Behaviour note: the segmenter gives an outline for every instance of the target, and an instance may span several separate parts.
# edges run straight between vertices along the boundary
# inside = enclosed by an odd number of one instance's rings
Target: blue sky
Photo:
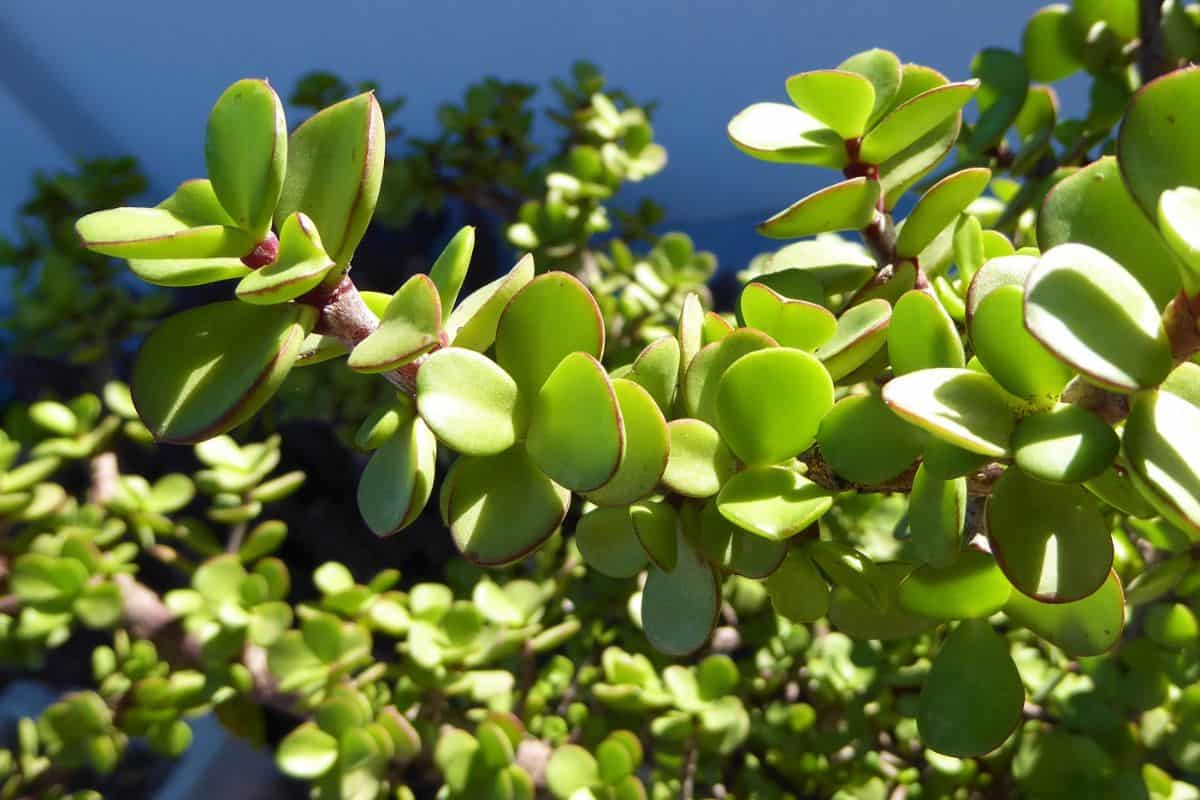
[[[74,156],[134,153],[141,158],[158,197],[203,170],[202,142],[205,118],[213,100],[227,84],[243,76],[266,76],[284,92],[308,69],[329,69],[352,79],[378,78],[386,93],[408,96],[399,122],[414,135],[433,131],[437,104],[460,95],[464,85],[486,74],[544,84],[579,58],[591,59],[638,98],[659,100],[655,132],[671,153],[668,170],[621,197],[632,205],[644,192],[663,202],[674,225],[713,233],[715,241],[700,242],[720,252],[722,242],[737,239],[735,259],[757,242],[737,234],[756,218],[790,203],[831,176],[816,170],[759,163],[737,152],[726,140],[723,126],[736,111],[759,99],[784,99],[783,81],[790,73],[835,65],[855,51],[879,45],[959,78],[967,77],[971,56],[984,45],[1019,49],[1023,22],[1043,3],[1030,0],[986,3],[975,0],[656,0],[592,2],[565,0],[510,0],[503,2],[349,0],[281,3],[211,0],[197,4],[142,0],[83,4],[6,3],[0,9],[0,151],[6,154],[0,174],[0,231],[10,230],[13,210],[26,193],[33,170],[60,167]]]

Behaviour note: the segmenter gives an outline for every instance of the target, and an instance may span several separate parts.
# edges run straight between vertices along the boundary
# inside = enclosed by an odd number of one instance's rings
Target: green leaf
[[[1060,648],[1071,658],[1102,655],[1119,641],[1124,626],[1125,601],[1121,583],[1115,572],[1111,572],[1099,590],[1088,596],[1074,602],[1054,603],[1041,602],[1021,592],[1013,592],[1004,609],[1005,614],[1016,624],[1027,628]]]
[[[839,70],[821,70],[794,75],[787,80],[786,87],[790,99],[803,111],[809,114],[844,139],[856,139],[864,133],[875,104],[875,90],[871,80],[854,72]]]
[[[788,552],[788,544],[784,541],[773,541],[747,532],[733,525],[721,515],[714,501],[705,505],[700,514],[698,535],[694,541],[705,557],[717,567],[751,579],[763,579],[774,573],[780,566]]]
[[[1017,589],[1042,602],[1068,602],[1081,599],[1098,590],[1107,578],[1113,562],[1113,550],[1110,531],[1092,496],[1080,487],[1050,484],[1031,477],[1019,469],[1010,468],[1001,476],[988,500],[986,514],[989,543],[999,567]]]
[[[84,247],[100,254],[131,259],[194,259],[239,258],[252,250],[256,243],[252,236],[231,226],[218,224],[191,225],[166,209],[122,207],[88,214],[76,222],[76,229]]]
[[[1169,392],[1147,392],[1135,396],[1123,433],[1122,445],[1130,476],[1142,494],[1166,518],[1188,531],[1193,539],[1200,538],[1200,409]]]
[[[1027,330],[1054,354],[1090,380],[1115,391],[1131,392],[1160,384],[1174,367],[1171,347],[1156,303],[1129,272],[1108,256],[1086,245],[1064,244],[1045,252],[1027,280],[1025,295],[1025,323]]]
[[[385,127],[380,107],[372,93],[365,93],[340,102],[319,111],[294,130],[289,138],[286,176],[276,211],[276,218],[285,218],[301,210],[315,223],[326,251],[341,268],[348,264],[371,219],[378,198],[385,157]]]
[[[603,506],[616,506],[627,505],[648,496],[657,486],[668,465],[671,439],[665,418],[651,395],[637,383],[626,379],[614,379],[612,385],[619,407],[624,431],[625,449],[616,473],[604,486],[587,494],[588,501]]]
[[[895,378],[884,386],[883,399],[892,410],[911,423],[954,445],[983,455],[997,457],[1006,455],[1014,423],[1013,398],[988,376],[971,370],[940,368],[919,371]]]
[[[766,580],[765,585],[776,613],[794,622],[809,623],[817,621],[830,611],[830,588],[812,560],[802,548],[792,548],[787,551],[786,558],[774,573]]]
[[[261,240],[268,233],[283,183],[288,156],[287,126],[282,103],[266,80],[245,79],[232,84],[217,101],[208,118],[205,143],[205,157],[207,170],[220,203],[240,228]]]
[[[596,747],[596,758],[600,781],[607,785],[615,785],[632,776],[638,765],[635,761],[628,747],[620,741],[610,738],[603,741]]]
[[[237,224],[221,204],[211,181],[203,179],[191,179],[181,183],[173,194],[158,204],[157,208],[168,212],[190,227],[217,226],[236,226]]]
[[[637,537],[643,549],[655,566],[666,571],[674,570],[678,559],[678,546],[677,533],[680,529],[678,513],[672,505],[661,500],[651,500],[635,504],[629,508],[629,517]]]
[[[153,486],[146,500],[146,508],[151,511],[162,514],[168,514],[176,512],[191,502],[195,493],[194,484],[188,476],[178,473],[171,473],[160,478]]]
[[[774,464],[797,455],[814,442],[822,418],[833,407],[833,384],[828,373],[817,358],[803,351],[787,348],[769,348],[746,355],[734,362],[721,377],[716,400],[717,427],[729,448],[745,463],[756,466]]]
[[[984,168],[970,168],[953,173],[939,181],[924,193],[900,229],[896,244],[896,255],[901,258],[913,258],[920,254],[946,227],[954,223],[957,218],[986,188],[991,177],[991,170]]]
[[[721,379],[728,368],[739,359],[752,352],[777,346],[776,342],[766,334],[751,328],[739,328],[723,339],[699,350],[691,360],[683,379],[681,388],[684,410],[690,415],[710,423],[716,424],[716,401]]]
[[[581,352],[600,360],[604,351],[605,330],[602,316],[593,296],[577,278],[564,272],[548,272],[532,280],[512,298],[498,322],[495,345],[496,361],[514,378],[521,392],[532,402],[550,375],[569,354]]]
[[[898,417],[877,397],[870,394],[843,397],[821,421],[817,439],[823,456],[836,473],[847,480],[866,485],[878,484],[896,477],[908,469],[921,454],[926,437],[918,430]]]
[[[921,738],[926,746],[940,753],[963,758],[982,755],[1000,746],[1020,724],[1025,696],[1020,676],[1009,652],[1008,642],[994,631],[985,620],[963,621],[952,631],[934,660],[921,693],[917,721]]]
[[[279,252],[274,262],[243,277],[236,290],[239,299],[252,304],[274,304],[296,299],[317,286],[335,265],[325,252],[314,224],[303,213],[297,212],[283,222],[279,239]]]
[[[879,196],[879,183],[862,176],[846,180],[809,195],[757,225],[758,232],[771,238],[800,238],[825,232],[858,229],[866,227],[874,217]]]
[[[1054,402],[1074,375],[1072,369],[1050,353],[1024,326],[1025,292],[1021,286],[1008,284],[996,286],[986,293],[980,292],[983,298],[968,318],[972,344],[979,362],[1005,389],[1015,395],[1043,405]],[[976,276],[989,276],[987,265]],[[1004,260],[999,258],[988,265]]]
[[[576,526],[575,541],[585,562],[592,568],[605,575],[615,578],[626,578],[634,576],[646,566],[647,555],[635,531],[629,509],[625,507],[594,508],[582,516]]]
[[[844,142],[837,134],[809,115],[790,105],[764,102],[751,105],[732,118],[727,127],[728,138],[743,152],[758,159],[771,162],[806,164],[840,169],[847,163]]]
[[[823,363],[833,380],[838,381],[869,361],[882,347],[887,340],[893,306],[886,300],[877,298],[868,300],[850,308],[839,317],[834,336],[814,353]]]
[[[675,336],[663,336],[647,345],[635,359],[629,372],[626,377],[640,385],[649,392],[664,414],[670,413],[679,382],[681,351],[679,341]]]
[[[146,339],[135,363],[131,389],[141,419],[159,441],[190,444],[229,431],[253,415],[274,393],[292,367],[304,337],[316,321],[316,309],[294,303],[260,308],[233,301],[203,306],[179,313],[158,326]]]
[[[1088,245],[1106,254],[1126,268],[1161,309],[1180,289],[1180,263],[1154,224],[1157,206],[1150,211],[1150,218],[1143,214],[1122,179],[1116,158],[1105,156],[1059,181],[1046,195],[1038,216],[1037,237],[1043,252],[1067,242]]]
[[[1027,255],[1013,255],[991,256],[974,274],[969,287],[966,300],[966,318],[969,325],[978,308],[990,293],[1001,287],[1011,285],[1023,288],[1029,275],[1037,264],[1037,258]]]
[[[695,292],[689,292],[685,298],[680,311],[676,331],[681,353],[680,376],[683,377],[703,345],[703,333],[705,314],[699,295]]]
[[[246,569],[233,554],[222,554],[205,561],[195,572],[192,579],[192,585],[211,605],[240,602],[240,587],[246,576]]]
[[[440,341],[442,322],[442,309],[437,288],[429,277],[423,274],[416,274],[406,281],[388,303],[377,329],[355,346],[347,361],[348,366],[357,372],[370,373],[387,372],[409,363],[438,345]]]
[[[437,287],[442,309],[447,310],[454,307],[469,267],[475,244],[475,227],[465,225],[448,243],[429,271],[429,277]]]
[[[780,540],[794,536],[820,518],[832,506],[833,500],[830,494],[819,486],[793,471],[783,467],[753,467],[737,473],[725,483],[716,500],[717,506],[724,517],[741,528],[769,539]]]
[[[420,365],[417,375],[417,408],[422,418],[439,440],[458,452],[470,455],[493,455],[507,450],[523,435],[526,421],[518,405],[518,390],[515,381],[489,358],[474,351],[456,347],[437,350]]]
[[[1113,429],[1093,414],[1077,406],[1064,405],[1047,412],[1028,416],[1019,422],[1014,430],[1011,443],[1015,463],[1024,471],[1042,480],[1058,483],[1076,483],[1096,478],[1110,468],[1119,451],[1120,441]]]
[[[1147,639],[1167,648],[1180,649],[1192,646],[1200,636],[1200,627],[1194,614],[1185,604],[1177,603],[1156,605],[1148,609],[1145,622]]]
[[[626,440],[624,423],[615,391],[602,365],[591,354],[576,352],[565,357],[544,381],[532,407],[526,445],[532,462],[557,483],[578,492],[590,491],[605,485],[614,477],[626,452]]]
[[[1149,219],[1156,219],[1161,193],[1179,186],[1200,186],[1200,154],[1194,146],[1194,140],[1187,116],[1180,110],[1193,108],[1200,93],[1200,74],[1193,70],[1186,69],[1172,72],[1143,86],[1130,101],[1117,143],[1117,159],[1127,187]]]
[[[945,480],[932,476],[922,463],[914,476],[908,511],[908,528],[911,534],[912,551],[919,561],[940,568],[948,567],[958,558],[963,544],[963,531],[967,508],[967,480],[961,477]]]
[[[966,364],[961,340],[952,320],[938,301],[927,292],[912,290],[903,294],[892,310],[892,319],[887,331],[888,351],[894,374],[901,375],[924,369],[941,367],[962,368]]]
[[[503,565],[523,558],[545,542],[561,523],[566,514],[570,492],[558,486],[535,467],[522,446],[515,446],[504,453],[487,457],[462,456],[446,478],[446,520],[456,545],[468,560],[486,566]]]
[[[371,451],[378,448],[398,431],[399,427],[416,414],[414,404],[408,395],[398,394],[395,398],[371,411],[359,426],[355,438],[355,446],[364,451]]]
[[[372,455],[360,478],[357,491],[357,502],[361,514],[368,527],[378,536],[389,536],[413,523],[424,508],[432,491],[436,466],[437,444],[434,435],[421,419],[415,418],[403,423],[395,435],[378,448]]]
[[[868,79],[873,89],[873,103],[867,126],[873,125],[890,107],[900,87],[902,75],[900,61],[894,53],[881,49],[873,49],[855,54],[840,64],[838,69],[859,74]]]
[[[293,778],[310,780],[320,777],[329,771],[338,760],[338,741],[311,722],[305,722],[296,728],[281,741],[276,752],[276,763],[283,773]]]
[[[1029,79],[1024,60],[1016,53],[1002,48],[985,48],[972,59],[971,72],[980,82],[975,98],[980,112],[966,143],[968,152],[975,155],[983,154],[1002,141],[1023,107],[1029,86]]]
[[[936,620],[907,612],[894,601],[898,586],[911,572],[911,565],[899,562],[889,562],[876,565],[874,581],[877,593],[889,601],[884,603],[869,603],[845,586],[836,586],[830,596],[828,615],[833,626],[847,635],[857,639],[895,640],[912,637],[932,628],[937,624]]]
[[[739,302],[739,308],[746,325],[763,331],[783,346],[812,351],[826,342],[833,336],[837,325],[836,317],[824,306],[803,300],[790,299],[760,282],[752,282],[743,289]]]
[[[246,276],[251,270],[242,261],[240,257],[226,257],[222,258],[170,259],[130,259],[128,263],[131,271],[140,279],[148,283],[169,287],[185,287],[196,286]]]
[[[1193,187],[1182,186],[1164,191],[1160,196],[1158,212],[1159,228],[1166,240],[1181,260],[1181,278],[1190,296],[1200,292],[1200,236],[1197,232],[1200,227],[1200,190]]]
[[[1053,83],[1071,75],[1083,68],[1082,51],[1083,43],[1069,5],[1056,3],[1037,10],[1027,23],[1022,38],[1022,54],[1031,79],[1042,83]]]
[[[977,80],[961,83],[951,83],[926,90],[892,108],[862,139],[860,158],[866,163],[881,164],[897,154],[948,119],[958,114],[960,109],[970,100],[978,85]]]
[[[875,273],[876,262],[863,247],[845,240],[835,234],[820,235],[814,240],[799,241],[784,246],[773,255],[768,266],[770,272],[755,276],[755,280],[786,296],[790,296],[784,287],[777,285],[773,276],[794,272],[812,276],[824,293],[831,294],[856,291]],[[813,302],[821,298],[799,297]]]
[[[950,566],[943,568],[926,565],[916,568],[898,587],[898,600],[901,607],[908,612],[940,620],[948,620],[987,617],[1004,607],[1013,589],[991,554],[968,548]]]
[[[1111,466],[1098,477],[1085,482],[1084,486],[1101,500],[1121,512],[1136,518],[1146,519],[1157,515],[1157,511],[1145,498],[1132,482],[1123,463],[1119,463]]]
[[[725,481],[736,470],[736,462],[715,428],[700,420],[685,418],[671,421],[668,425],[670,443],[669,456],[666,469],[662,477],[663,484],[674,492],[689,497],[702,498],[715,495]]]
[[[546,765],[546,784],[552,794],[560,800],[568,800],[577,790],[599,785],[600,779],[597,761],[586,749],[573,744],[565,744],[554,751]]]
[[[649,571],[642,595],[641,614],[643,627],[651,645],[664,654],[677,657],[692,653],[707,642],[715,625],[720,609],[721,596],[719,578],[680,531],[676,533],[678,558],[674,568],[668,572],[656,568]]]
[[[40,427],[59,436],[73,436],[78,432],[79,422],[73,412],[66,405],[53,401],[42,401],[29,405],[28,410],[29,418]]]
[[[844,586],[866,602],[876,606],[884,604],[884,599],[880,595],[877,586],[877,569],[875,563],[868,557],[851,546],[838,542],[818,540],[805,543],[805,549],[814,562],[829,579],[834,586]]]
[[[25,603],[38,606],[47,606],[54,610],[64,610],[83,588],[89,576],[86,566],[72,558],[57,558],[34,552],[23,554],[14,560],[9,581],[13,594]]]
[[[880,180],[885,210],[893,210],[901,197],[920,179],[934,169],[955,146],[962,126],[961,114],[953,114],[879,165]],[[907,64],[903,67],[901,83],[893,105],[899,105],[926,91],[948,85],[949,81],[945,76],[933,69],[913,64]]]
[[[482,352],[490,348],[495,341],[497,325],[503,312],[514,295],[533,279],[535,269],[532,256],[526,255],[505,275],[480,288],[465,298],[449,316],[445,323],[445,334],[452,345]]]

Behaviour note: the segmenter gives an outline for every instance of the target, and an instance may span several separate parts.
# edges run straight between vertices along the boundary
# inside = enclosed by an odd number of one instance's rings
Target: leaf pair
[[[317,285],[336,266],[345,269],[372,216],[379,190],[383,164],[383,124],[379,106],[371,94],[360,95],[320,111],[288,137],[282,104],[266,81],[246,79],[233,84],[218,100],[209,117],[205,151],[209,179],[184,182],[172,196],[153,209],[122,208],[88,214],[76,227],[86,248],[130,260],[133,272],[148,282],[169,286],[189,286],[242,276],[237,295],[248,302],[268,305],[296,298]],[[262,258],[267,268],[256,273],[248,265]],[[279,228],[277,253],[271,227],[273,219]]]

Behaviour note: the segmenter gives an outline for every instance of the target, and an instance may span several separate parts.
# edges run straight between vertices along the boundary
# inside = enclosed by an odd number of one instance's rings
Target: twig
[[[695,789],[695,782],[699,752],[694,733],[688,741],[688,749],[685,761],[679,800],[693,800]]]
[[[1140,0],[1139,13],[1140,46],[1138,52],[1138,65],[1143,84],[1147,83],[1169,71],[1170,67],[1167,56],[1162,28],[1162,0]]]

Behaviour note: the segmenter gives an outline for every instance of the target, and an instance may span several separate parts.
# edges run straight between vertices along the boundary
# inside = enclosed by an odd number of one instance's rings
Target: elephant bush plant
[[[350,267],[381,196],[388,131],[372,91],[330,103],[289,133],[282,103],[266,80],[239,80],[216,100],[204,138],[208,178],[187,181],[155,208],[114,207],[78,219],[81,242],[157,287],[232,286],[233,296],[169,316],[144,338],[128,386],[13,410],[0,444],[0,531],[4,529],[0,653],[8,662],[35,666],[80,627],[109,632],[92,657],[93,688],[64,695],[0,754],[0,798],[81,792],[75,771],[112,772],[133,736],[167,756],[187,750],[191,715],[212,711],[235,733],[274,744],[278,767],[320,797],[558,798],[731,797],[1199,797],[1200,675],[1200,158],[1192,136],[1200,106],[1200,11],[1179,1],[1078,1],[1041,9],[1027,24],[1021,50],[983,49],[961,82],[878,49],[786,78],[786,102],[758,102],[731,116],[728,138],[754,159],[834,170],[836,181],[762,221],[760,234],[793,242],[748,264],[732,308],[722,312],[705,285],[716,261],[674,233],[638,256],[619,238],[602,254],[586,245],[608,222],[602,203],[622,183],[656,173],[666,161],[641,108],[602,93],[585,68],[559,89],[579,131],[558,161],[531,180],[520,148],[492,160],[470,149],[474,130],[527,130],[528,119],[505,111],[521,86],[492,82],[443,113],[449,134],[430,146],[507,191],[544,182],[545,195],[519,205],[507,235],[525,254],[508,273],[464,293],[477,232],[464,226],[433,265],[388,293],[358,290]],[[339,535],[402,536],[431,506],[460,554],[441,582],[404,583],[397,569],[360,576],[333,560],[314,571],[311,596],[296,595],[278,550],[289,530],[263,510],[302,486],[303,473],[278,474],[280,440],[240,443],[229,435],[256,415],[293,371],[333,359],[388,386],[354,438],[369,457],[356,485],[361,521]],[[114,448],[192,445],[197,470],[149,478],[122,473]],[[1089,108],[1069,117],[1050,85],[1083,70],[1090,81]],[[185,577],[166,592],[139,579],[139,565],[157,561]],[[348,92],[316,81],[302,96],[315,107]],[[86,462],[90,478],[58,478]]]

